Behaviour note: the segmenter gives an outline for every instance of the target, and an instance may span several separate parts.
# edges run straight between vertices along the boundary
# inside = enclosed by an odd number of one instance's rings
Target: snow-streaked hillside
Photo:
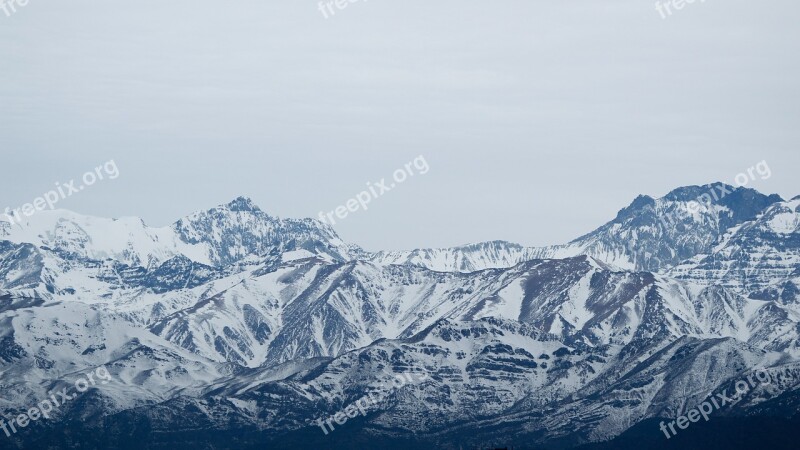
[[[800,197],[790,201],[775,203],[767,209],[754,220],[742,224],[732,229],[722,237],[719,243],[707,253],[698,255],[671,270],[670,275],[681,278],[724,284],[748,292],[758,291],[777,281],[785,280],[793,276],[800,266]]]

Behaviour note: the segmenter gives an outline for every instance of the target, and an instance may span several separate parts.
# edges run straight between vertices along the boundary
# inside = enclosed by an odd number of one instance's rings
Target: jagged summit
[[[254,202],[251,198],[244,196],[239,196],[223,206],[232,211],[247,212],[260,212],[262,211]]]
[[[665,200],[678,201],[696,201],[704,194],[714,192],[714,195],[711,196],[713,201],[716,201],[716,192],[731,192],[740,188],[736,188],[726,183],[720,182],[715,182],[704,185],[694,185],[678,187],[669,192],[663,197]]]
[[[632,202],[629,206],[620,210],[617,215],[615,220],[620,221],[630,217],[636,214],[644,208],[651,207],[655,206],[655,199],[647,195],[638,195]]]

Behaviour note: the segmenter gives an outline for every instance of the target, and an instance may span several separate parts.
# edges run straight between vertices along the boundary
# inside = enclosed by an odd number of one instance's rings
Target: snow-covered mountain
[[[314,220],[280,219],[266,214],[245,197],[181,219],[169,227],[151,228],[138,219],[98,219],[64,211],[41,212],[19,225],[0,224],[0,390],[0,409],[10,417],[25,410],[54,388],[90,369],[106,365],[115,382],[91,391],[35,432],[23,431],[0,444],[46,446],[69,438],[87,448],[179,447],[240,448],[275,446],[346,448],[354,442],[400,443],[397,448],[423,444],[449,448],[510,444],[566,447],[614,438],[645,419],[673,416],[756,367],[796,371],[800,350],[800,255],[798,232],[800,198],[786,201],[751,190],[717,184],[676,189],[661,199],[640,196],[606,225],[565,245],[535,249],[498,241],[449,249],[369,253],[342,241],[330,227]],[[382,393],[366,414],[327,436],[314,420],[329,417],[370,392]],[[798,383],[786,383],[740,406],[745,415],[765,401],[793,395]],[[399,388],[386,390],[381,383],[403,373],[419,377]],[[729,193],[707,204],[694,202],[711,189]]]
[[[754,219],[769,206],[783,200],[777,195],[765,195],[748,188],[737,188],[721,183],[714,183],[709,185],[684,187],[673,190],[664,197],[655,199],[644,195],[638,197],[627,207],[622,209],[612,221],[566,244],[539,248],[530,248],[502,241],[491,242],[444,249],[421,249],[403,252],[378,252],[372,256],[374,261],[384,264],[413,264],[439,271],[455,271],[468,272],[490,268],[509,267],[526,260],[548,258],[564,258],[587,255],[624,269],[662,272],[697,255],[708,253],[730,229]]]
[[[0,230],[0,238],[15,243],[28,243],[47,248],[72,258],[99,260],[111,260],[132,266],[151,268],[179,255],[208,266],[223,267],[251,258],[265,257],[273,253],[296,252],[300,256],[318,256],[330,260],[347,260],[360,255],[360,248],[345,244],[327,224],[311,219],[279,219],[260,210],[250,199],[240,197],[227,204],[188,216],[167,227],[149,227],[139,218],[106,219],[80,215],[64,210],[43,211],[12,225],[4,221]]]
[[[721,183],[715,183],[703,186],[692,186],[675,189],[662,198],[655,199],[648,196],[639,196],[627,207],[621,210],[615,219],[599,228],[563,246],[558,246],[534,252],[534,256],[563,257],[578,254],[586,254],[622,268],[660,272],[694,256],[710,251],[727,231],[741,224],[754,219],[768,206],[782,200],[777,194],[768,196],[747,188],[737,188]]]

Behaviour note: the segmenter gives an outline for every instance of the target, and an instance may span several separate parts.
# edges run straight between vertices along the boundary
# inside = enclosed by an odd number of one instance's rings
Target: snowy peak
[[[620,210],[614,220],[620,222],[637,215],[642,210],[646,208],[654,208],[656,205],[656,200],[650,196],[644,195],[638,195],[629,206]]]
[[[45,247],[73,259],[88,259],[99,260],[112,259],[126,264],[147,267],[157,264],[182,252],[180,243],[176,241],[174,234],[167,228],[155,228],[147,226],[140,218],[130,217],[115,219],[102,218],[82,215],[65,210],[45,210],[12,225],[6,229],[5,239],[15,243],[29,243],[39,247]]]
[[[252,212],[261,211],[259,207],[248,197],[241,196],[236,198],[224,206],[232,211],[247,211]]]
[[[182,242],[201,248],[210,264],[219,267],[230,265],[252,256],[261,257],[277,252],[292,251],[301,249],[322,255],[325,259],[342,261],[350,259],[356,255],[359,249],[345,244],[331,227],[313,219],[289,219],[283,220],[265,213],[247,197],[239,197],[226,204],[206,211],[194,213],[176,222],[172,228]]]
[[[572,254],[588,254],[608,263],[625,268],[658,272],[666,270],[693,256],[709,251],[729,229],[754,218],[766,208],[782,199],[776,195],[766,196],[752,189],[737,188],[721,183],[713,183],[703,186],[689,186],[676,189],[661,198],[655,199],[648,196],[639,196],[627,207],[622,209],[614,220],[560,248],[555,246],[550,254],[561,257]]]
[[[130,266],[153,268],[178,255],[205,265],[223,267],[251,258],[260,258],[275,253],[303,249],[330,261],[342,261],[351,259],[360,254],[360,248],[344,244],[331,227],[315,220],[282,220],[265,213],[248,198],[239,197],[226,204],[191,214],[169,227],[154,228],[147,225],[139,218],[133,217],[110,219],[86,216],[63,210],[42,211],[13,224],[4,221],[0,232],[3,239],[19,244],[26,243],[52,250],[65,258],[101,261],[110,259]]]

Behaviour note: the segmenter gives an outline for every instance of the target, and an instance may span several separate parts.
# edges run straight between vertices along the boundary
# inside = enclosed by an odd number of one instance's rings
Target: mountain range
[[[624,441],[634,432],[668,444],[656,421],[672,420],[757,370],[783,374],[782,382],[754,387],[734,406],[716,412],[712,421],[797,420],[800,403],[800,196],[790,199],[717,183],[677,188],[660,199],[640,195],[606,224],[568,243],[535,248],[497,240],[452,248],[370,252],[342,240],[330,226],[314,219],[283,219],[267,214],[246,197],[185,217],[166,227],[152,228],[137,218],[103,219],[60,210],[42,211],[18,223],[0,222],[0,414],[11,420],[90,370],[105,366],[114,378],[112,383],[91,389],[43,420],[0,439],[0,448],[418,448],[572,448]],[[381,399],[328,433],[319,424],[371,393]],[[404,386],[388,389],[386,383],[403,373],[412,375]],[[699,441],[682,442],[683,448],[701,447]]]

